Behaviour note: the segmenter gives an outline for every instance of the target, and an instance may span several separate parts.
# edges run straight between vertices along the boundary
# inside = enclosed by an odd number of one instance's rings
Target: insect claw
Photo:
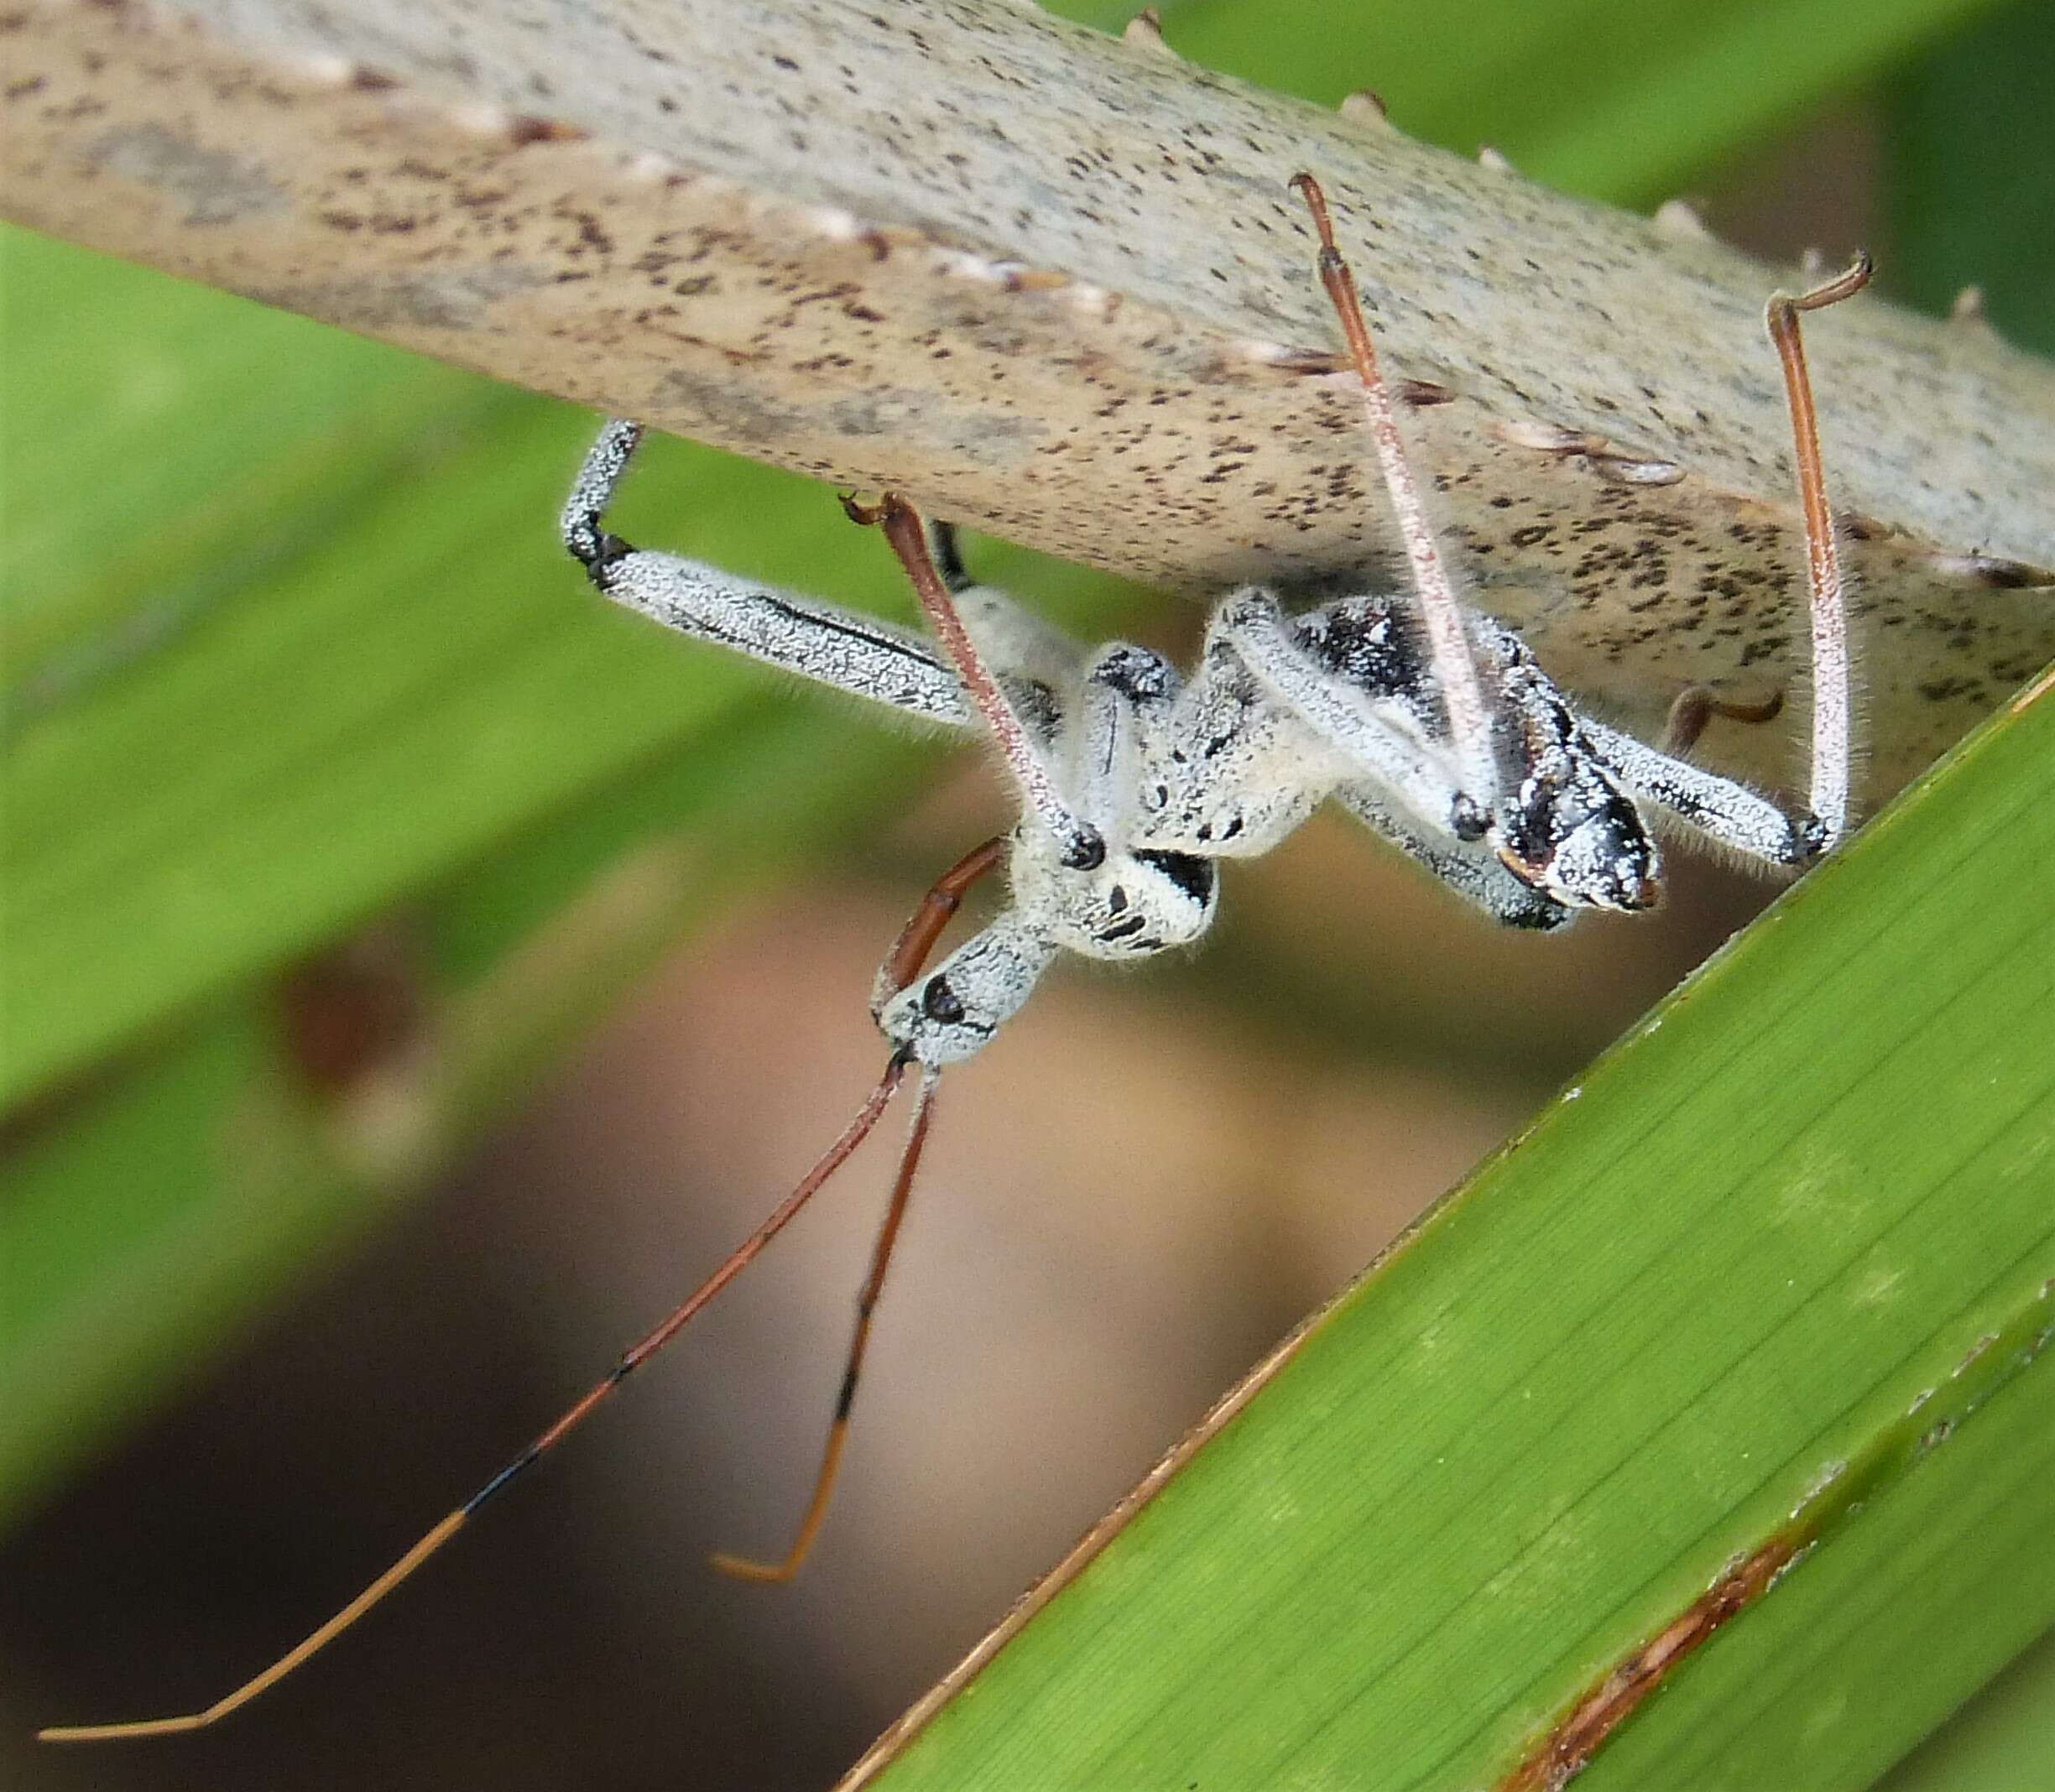
[[[1874,273],[1874,258],[1867,249],[1859,249],[1844,273],[1823,281],[1806,292],[1790,300],[1789,303],[1800,311],[1818,310],[1839,302],[1861,291],[1870,284]]]

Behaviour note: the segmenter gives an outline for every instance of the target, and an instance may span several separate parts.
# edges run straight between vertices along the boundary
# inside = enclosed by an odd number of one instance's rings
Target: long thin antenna
[[[858,524],[879,525],[909,576],[924,613],[1010,767],[1030,808],[1060,842],[1064,864],[1077,869],[1091,869],[1104,861],[1105,842],[1097,829],[1072,811],[1061,797],[1041,753],[978,653],[930,552],[926,527],[918,512],[898,493],[887,491],[875,508],[843,499],[845,512]]]
[[[1492,725],[1464,623],[1463,607],[1453,591],[1404,446],[1351,269],[1338,248],[1325,195],[1312,175],[1301,171],[1291,181],[1309,207],[1322,246],[1318,259],[1319,277],[1340,321],[1362,388],[1364,404],[1385,482],[1397,516],[1468,795],[1482,806],[1497,798],[1500,782]]]
[[[138,1738],[185,1732],[209,1727],[242,1707],[310,1659],[407,1579],[485,1505],[576,1429],[626,1378],[660,1350],[735,1279],[797,1215],[863,1143],[889,1103],[910,1060],[895,1054],[873,1092],[837,1140],[786,1199],[679,1307],[618,1358],[613,1368],[467,1501],[438,1523],[357,1596],[305,1639],[246,1683],[201,1711],[162,1719],[42,1729],[37,1734],[44,1742],[70,1743]],[[931,1098],[931,1081],[924,1079],[923,1113]]]
[[[712,1557],[712,1566],[722,1572],[753,1581],[784,1583],[795,1576],[810,1551],[823,1523],[838,1474],[873,1319],[905,1216],[931,1118],[939,1071],[926,1067],[905,1149],[867,1276],[858,1295],[857,1314],[833,1416],[809,1503],[793,1542],[782,1561],[770,1562],[723,1552]],[[878,973],[874,1010],[915,981],[968,890],[998,866],[1004,855],[1005,836],[994,836],[968,853],[936,881],[905,925]]]
[[[1848,617],[1832,514],[1828,498],[1814,400],[1802,339],[1799,314],[1835,304],[1859,292],[1870,282],[1874,265],[1865,252],[1846,272],[1797,297],[1777,292],[1768,302],[1765,321],[1782,365],[1792,426],[1796,465],[1807,539],[1813,690],[1810,809],[1823,831],[1818,851],[1828,851],[1845,832],[1850,815],[1853,692]]]
[[[740,1579],[764,1583],[785,1583],[795,1576],[818,1536],[833,1492],[848,1434],[853,1409],[874,1314],[905,1216],[932,1116],[940,1071],[925,1066],[909,1134],[887,1211],[874,1248],[870,1268],[858,1295],[857,1319],[848,1352],[832,1423],[809,1503],[789,1550],[780,1560],[768,1561],[723,1552],[712,1557],[712,1565],[718,1571]]]

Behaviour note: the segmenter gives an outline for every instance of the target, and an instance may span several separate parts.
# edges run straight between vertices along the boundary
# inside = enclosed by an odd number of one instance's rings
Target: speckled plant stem
[[[1290,175],[1308,168],[1326,185],[1393,373],[1416,384],[1404,418],[1463,588],[1520,628],[1557,675],[1646,731],[1683,684],[1802,696],[1802,559],[1779,380],[1760,313],[1780,274],[1692,233],[1592,206],[1411,142],[1363,109],[1332,115],[1001,0],[36,0],[1,13],[0,205],[20,221],[535,387],[856,487],[897,486],[928,508],[1068,556],[1197,591],[1259,575],[1350,564],[1396,578],[1391,532]],[[1848,516],[1868,716],[1870,794],[1900,782],[2055,651],[2055,371],[1970,324],[1940,325],[1865,298],[1809,329],[1834,505]],[[1723,724],[1708,753],[1775,782],[1793,762],[1786,732]]]

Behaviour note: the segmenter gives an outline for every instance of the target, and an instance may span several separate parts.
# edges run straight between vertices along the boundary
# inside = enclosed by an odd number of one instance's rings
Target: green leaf
[[[1585,1784],[1863,1786],[2055,1617],[2055,1367],[2042,1357],[2055,1329],[2055,905],[2043,870],[2055,848],[2055,700],[2043,700],[2003,717],[1698,974],[1464,1189],[1442,1203],[1307,1333],[1293,1354],[931,1725],[879,1783],[892,1788],[1327,1785],[1427,1789],[1557,1783],[1518,1769],[1573,1712],[1596,1735],[1598,1688],[1666,1638],[1664,1696],[1630,1715]]]
[[[1937,312],[1945,311],[1963,284],[1979,284],[1991,324],[2024,346],[2054,353],[2055,350],[2055,112],[2047,103],[2055,77],[2055,28],[2044,5],[2017,3],[1919,62],[1895,87],[1889,138],[1891,190],[1896,223],[1892,279],[1910,300]]]
[[[281,1276],[421,1182],[691,917],[816,841],[858,829],[920,753],[815,698],[780,701],[725,655],[690,653],[587,593],[554,542],[554,516],[591,423],[569,409],[19,232],[0,258],[9,353],[5,524],[7,777],[0,1089],[15,1118],[0,1227],[0,1508],[17,1505],[163,1385]],[[814,486],[665,442],[627,502],[664,537],[768,576],[906,607],[886,556],[848,556],[852,530]],[[368,993],[399,1020],[340,1066],[305,1063],[301,1034]],[[609,891],[641,867],[640,894],[625,905]]]
[[[637,765],[759,701],[762,682],[724,656],[689,654],[583,592],[554,541],[553,517],[588,425],[576,414],[315,326],[21,237],[6,257],[22,355],[43,368],[9,451],[8,560],[17,633],[9,649],[8,1009],[4,1097],[43,1087],[253,969],[282,962],[504,842],[532,819],[580,805]],[[684,489],[705,509],[670,531],[732,561],[808,571],[853,534],[806,482],[748,482],[752,523],[785,546],[751,553],[733,525],[738,486],[705,455],[667,444],[634,498]],[[131,344],[157,333],[161,360],[125,350],[151,403],[39,415],[36,398],[61,387],[85,337],[63,300],[105,290],[110,333]],[[206,337],[187,312],[216,317],[237,356],[181,352]],[[896,601],[886,568],[865,557],[874,590]],[[150,294],[169,315],[149,328],[141,314]],[[106,423],[81,448],[79,415]]]
[[[296,320],[11,231],[0,237],[7,359],[0,583],[5,585],[6,833],[0,843],[0,1075],[12,1148],[0,1216],[0,1510],[18,1509],[204,1362],[252,1314],[433,1174],[665,942],[747,887],[863,831],[917,773],[923,750],[606,610],[563,565],[550,525],[591,419]],[[1329,101],[1358,84],[1382,88],[1403,127],[1465,149],[1489,138],[1530,174],[1595,194],[1646,201],[1808,99],[1886,65],[1969,6],[1755,5],[1600,16],[1588,3],[1436,18],[1392,8],[1328,15],[1223,3],[1173,10],[1171,35],[1192,57]],[[678,444],[658,444],[628,500],[628,528],[740,570],[904,614],[905,598],[884,556],[863,553],[819,488]],[[1046,606],[1096,631],[1113,600],[1042,572],[1027,574]],[[1942,160],[1977,94],[1972,62],[1918,152]],[[1922,227],[1976,206],[1935,188]],[[983,548],[1012,581],[1023,558]]]
[[[2012,1792],[2012,1789],[2032,1786],[2055,1758],[2055,1630],[2051,1630],[1995,1679],[1939,1731],[1881,1782],[1884,1792]]]
[[[2055,119],[2045,101],[2055,73],[2055,34],[2045,6],[2016,3],[1935,49],[1894,83],[1888,116],[1888,178],[1892,212],[1891,282],[1906,298],[1940,312],[1967,282],[1979,284],[1991,324],[2021,344],[2055,353],[2055,246],[2047,226],[2055,210]],[[1890,1776],[1891,1792],[2005,1792],[2036,1783],[2055,1755],[2055,1635],[2014,1664]]]

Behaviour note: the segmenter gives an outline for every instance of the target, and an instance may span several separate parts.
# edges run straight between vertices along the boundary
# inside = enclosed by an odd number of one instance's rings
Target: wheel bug
[[[908,575],[932,634],[900,628],[621,540],[603,521],[641,435],[638,424],[609,421],[586,458],[561,519],[565,544],[604,596],[673,627],[915,717],[988,733],[1004,759],[1023,811],[1016,829],[968,852],[933,885],[879,970],[871,1011],[892,1048],[880,1080],[823,1157],[712,1275],[471,1498],[438,1523],[342,1610],[261,1673],[203,1711],[161,1720],[44,1729],[44,1741],[85,1741],[176,1733],[211,1726],[293,1672],[411,1575],[485,1505],[550,1451],[736,1279],[853,1154],[916,1070],[910,1130],[863,1284],[831,1426],[808,1505],[788,1552],[775,1562],[719,1555],[714,1565],[746,1580],[790,1580],[818,1536],[837,1477],[877,1303],[909,1203],[943,1070],[982,1050],[1062,952],[1112,961],[1151,956],[1197,940],[1216,912],[1218,860],[1263,853],[1332,799],[1502,925],[1553,929],[1585,909],[1638,911],[1660,900],[1660,860],[1645,805],[1755,860],[1796,869],[1832,850],[1849,826],[1851,688],[1846,616],[1799,318],[1863,289],[1869,260],[1798,296],[1773,295],[1766,319],[1786,380],[1807,550],[1813,687],[1808,805],[1797,814],[1679,757],[1713,715],[1766,721],[1779,706],[1734,706],[1694,688],[1676,700],[1664,745],[1652,748],[1579,711],[1510,629],[1460,602],[1442,565],[1322,188],[1303,173],[1293,178],[1319,237],[1318,274],[1342,327],[1412,573],[1411,595],[1364,593],[1334,577],[1278,591],[1249,586],[1218,605],[1188,680],[1155,653],[1120,643],[1087,651],[968,574],[953,532],[889,491],[874,508],[843,500],[853,520],[879,528]],[[929,972],[927,962],[967,893],[1005,860],[1011,895],[999,914]]]

